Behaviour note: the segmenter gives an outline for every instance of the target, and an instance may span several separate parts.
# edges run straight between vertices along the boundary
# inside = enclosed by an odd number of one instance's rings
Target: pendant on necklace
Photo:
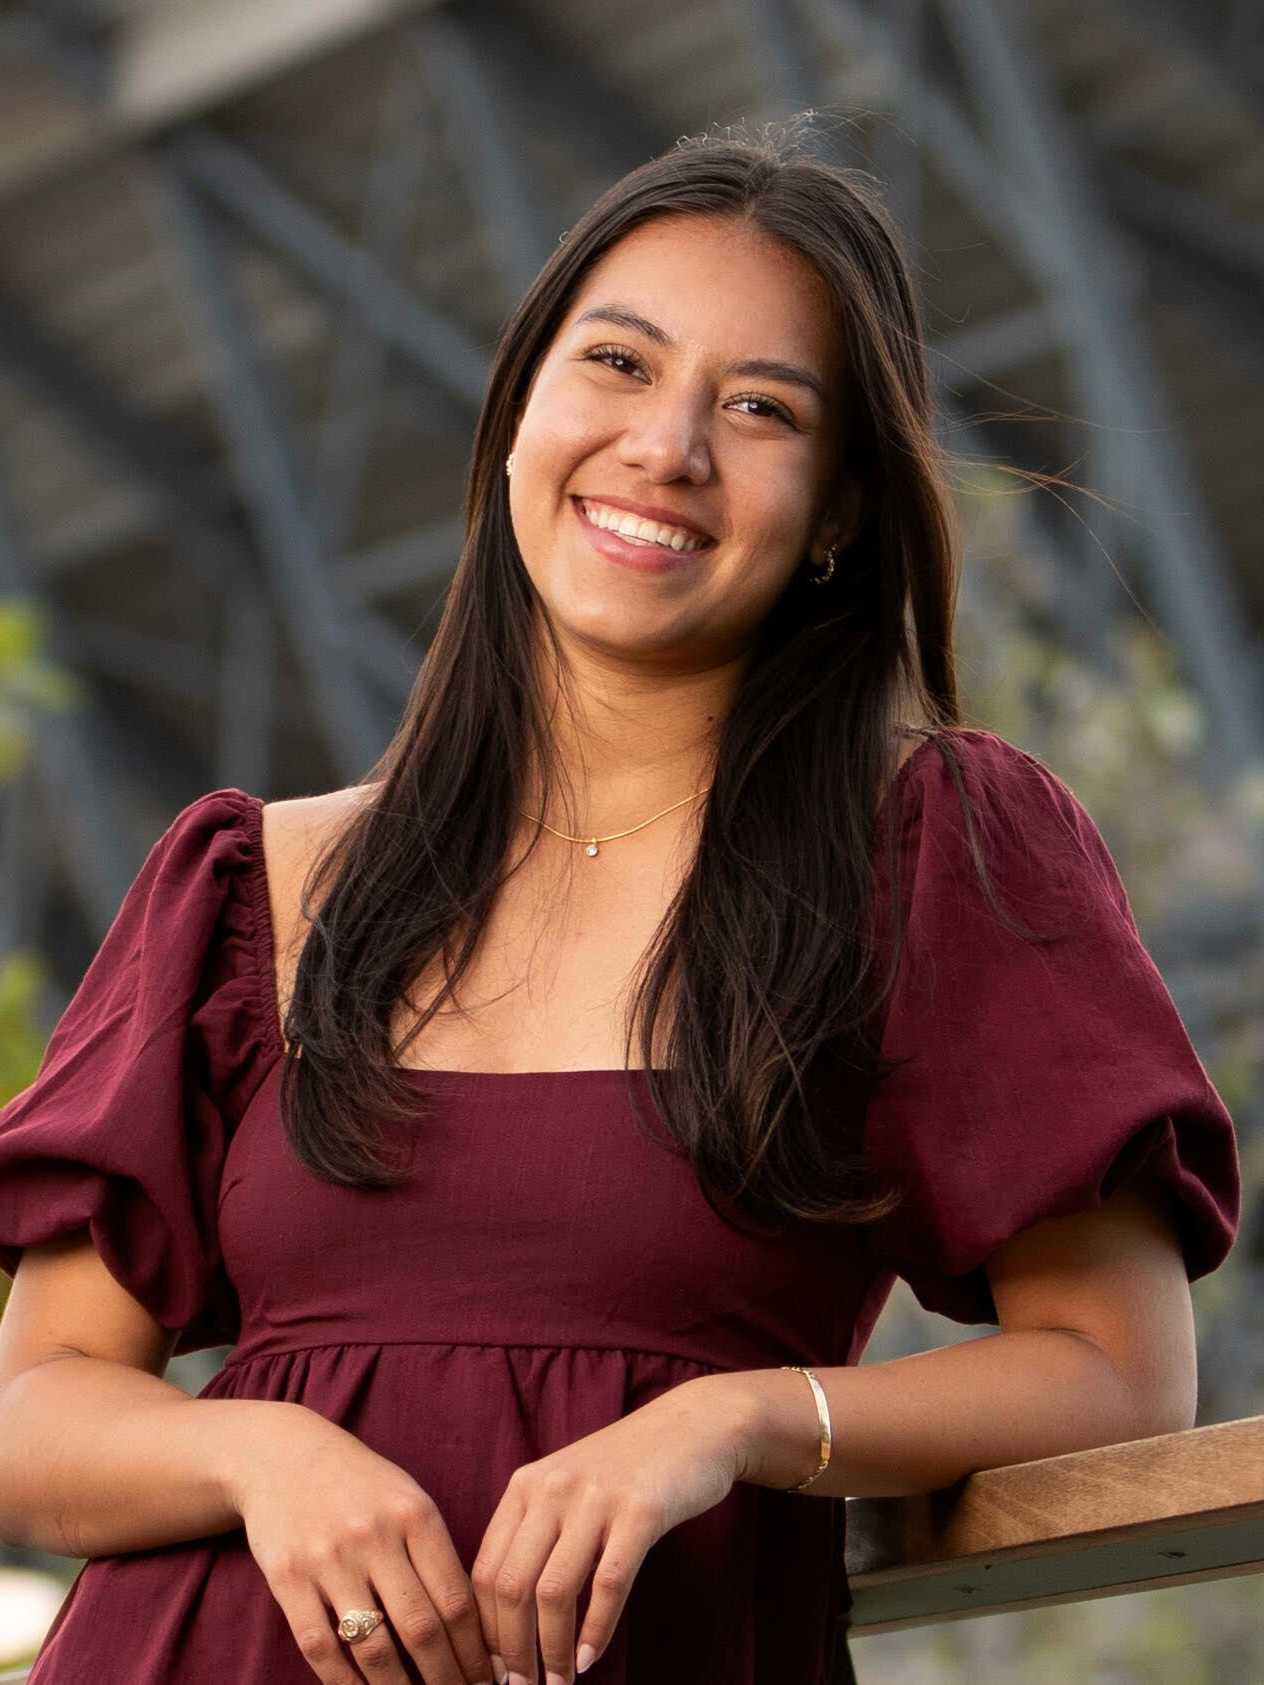
[[[599,847],[596,839],[593,839],[587,846],[585,850],[586,854],[590,857],[596,857],[599,853]]]

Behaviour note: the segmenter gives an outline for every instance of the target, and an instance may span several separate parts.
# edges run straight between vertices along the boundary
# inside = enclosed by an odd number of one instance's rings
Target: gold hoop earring
[[[812,568],[810,575],[812,583],[819,586],[827,585],[833,576],[839,548],[836,544],[832,544],[825,550],[825,566],[821,568]]]
[[[511,477],[513,472],[515,454],[512,450],[507,457],[505,463],[505,467],[506,475]]]

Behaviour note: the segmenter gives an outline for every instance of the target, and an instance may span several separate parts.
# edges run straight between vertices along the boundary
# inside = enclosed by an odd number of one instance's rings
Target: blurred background
[[[389,740],[460,546],[462,473],[498,327],[567,226],[611,179],[686,133],[817,109],[816,149],[876,179],[903,231],[919,287],[967,546],[959,626],[969,718],[1034,752],[1072,784],[1114,849],[1144,935],[1241,1130],[1248,1193],[1242,1241],[1229,1265],[1197,1290],[1205,1422],[1264,1410],[1264,565],[1264,7],[1256,0],[257,0],[0,0],[0,1095],[28,1082],[43,1042],[150,844],[182,804],[220,784],[279,798],[355,780]],[[1257,1583],[1246,1579],[864,1640],[856,1646],[861,1681],[1233,1681],[1264,1677]],[[51,1612],[35,1581],[0,1578],[0,1662],[30,1649]],[[882,1320],[870,1358],[961,1336],[899,1293]],[[1065,477],[1069,487],[1035,491],[1004,472],[1007,464]],[[200,1385],[215,1356],[182,1361],[181,1380]]]

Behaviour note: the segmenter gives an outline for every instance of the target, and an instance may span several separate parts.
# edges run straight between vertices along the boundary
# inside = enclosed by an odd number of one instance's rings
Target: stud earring
[[[506,475],[511,477],[513,472],[515,454],[512,450],[507,457],[505,463],[505,467]]]
[[[811,573],[812,583],[821,586],[826,585],[831,580],[834,573],[839,548],[836,544],[832,544],[825,550],[825,566],[821,568],[812,568]]]

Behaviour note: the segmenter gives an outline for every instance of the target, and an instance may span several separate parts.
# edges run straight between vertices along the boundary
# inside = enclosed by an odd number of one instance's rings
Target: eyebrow
[[[814,393],[824,405],[829,403],[829,395],[824,383],[818,376],[802,366],[773,359],[751,359],[730,366],[727,373],[786,382],[804,387]],[[591,321],[601,321],[630,330],[665,348],[671,348],[674,342],[664,329],[625,306],[611,303],[596,306],[584,312],[577,320],[576,325]]]

